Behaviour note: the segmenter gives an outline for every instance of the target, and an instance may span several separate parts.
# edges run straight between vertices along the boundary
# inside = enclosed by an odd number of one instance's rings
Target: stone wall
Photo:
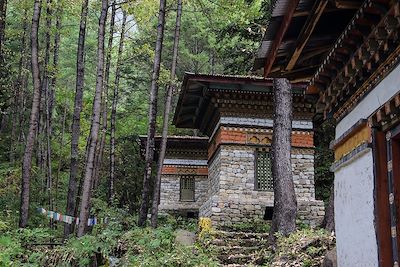
[[[173,213],[177,213],[177,211],[198,211],[200,207],[206,200],[208,193],[207,194],[208,186],[208,180],[207,176],[195,176],[195,201],[180,201],[180,175],[176,174],[177,175],[162,175],[161,179],[161,183],[160,204],[159,209],[161,213],[165,212]]]
[[[263,218],[265,211],[265,207],[273,207],[273,192],[255,190],[255,147],[247,146],[225,145],[221,145],[209,164],[209,177],[211,190],[209,190],[209,203],[206,202],[200,209],[200,216],[210,217],[214,223],[218,224],[227,223],[244,222]],[[315,201],[314,180],[314,167],[313,165],[314,157],[312,149],[294,149],[292,153],[292,159],[293,177],[300,210],[305,212],[299,212],[300,218],[314,226],[323,218],[323,201]]]

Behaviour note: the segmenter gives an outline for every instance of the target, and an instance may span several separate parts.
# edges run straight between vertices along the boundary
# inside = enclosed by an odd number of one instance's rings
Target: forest
[[[219,266],[218,260],[206,236],[195,248],[176,245],[174,232],[177,228],[196,232],[197,222],[173,217],[157,217],[159,171],[151,147],[145,153],[141,152],[139,135],[197,135],[197,131],[177,129],[171,123],[184,72],[213,74],[252,75],[253,58],[258,49],[270,15],[271,1],[267,0],[160,0],[0,0],[0,234],[0,266]],[[328,201],[332,179],[329,169],[332,155],[327,147],[332,137],[332,125],[326,124],[319,129],[330,135],[316,133],[316,194],[321,199]],[[305,228],[296,238],[301,238],[301,233],[323,239],[323,251],[318,248],[302,260],[310,262],[333,244],[328,233]],[[265,252],[270,262],[275,256],[270,252]],[[254,226],[240,225],[242,231]],[[151,213],[151,224],[145,221]]]

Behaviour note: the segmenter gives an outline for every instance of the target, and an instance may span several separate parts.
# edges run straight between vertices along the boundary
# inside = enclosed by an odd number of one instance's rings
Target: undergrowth
[[[175,234],[177,229],[183,229],[193,232],[197,232],[197,221],[168,216],[160,217],[158,229],[146,228],[141,228],[136,225],[137,217],[129,214],[123,209],[111,209],[102,201],[95,199],[93,203],[92,210],[97,217],[110,217],[110,222],[106,225],[95,225],[90,233],[80,238],[72,237],[64,241],[62,239],[63,223],[56,224],[55,230],[48,228],[48,218],[38,216],[33,221],[37,224],[25,229],[16,229],[11,224],[12,220],[3,220],[0,216],[0,266],[91,266],[95,261],[100,266],[213,266],[219,266],[217,259],[217,251],[209,245],[213,236],[206,235],[192,246],[183,246],[175,242]],[[319,266],[326,251],[334,247],[334,238],[323,230],[313,230],[302,225],[299,230],[286,238],[279,236],[277,249],[274,254],[268,247],[258,249],[256,253],[263,256],[266,260],[266,266]],[[269,232],[269,225],[262,221],[256,221],[247,223],[237,224],[230,227],[243,232]]]
[[[277,249],[273,255],[271,252],[265,252],[268,254],[269,258],[267,266],[277,267],[284,266],[299,266],[308,267],[321,266],[321,264],[327,251],[332,250],[335,246],[335,238],[333,236],[323,229],[312,229],[304,227],[300,229],[292,234],[288,237],[278,236],[277,243]]]
[[[106,208],[106,204],[96,199],[92,208],[99,217],[106,215],[111,218],[108,225],[96,225],[90,233],[80,238],[72,237],[63,242],[61,236],[63,224],[59,224],[57,229],[42,228],[12,229],[4,222],[0,220],[0,266],[90,266],[95,260],[101,266],[206,266],[217,266],[217,263],[207,250],[198,244],[191,246],[183,246],[175,242],[175,230],[182,229],[193,231],[196,227],[196,222],[179,219],[168,216],[161,219],[158,229],[146,228],[141,228],[136,225],[136,216],[132,216],[121,210],[113,210]]]

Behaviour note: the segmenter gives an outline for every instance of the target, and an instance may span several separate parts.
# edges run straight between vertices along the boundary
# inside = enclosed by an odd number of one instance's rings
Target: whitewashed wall
[[[337,239],[338,267],[357,266],[378,266],[378,246],[374,224],[374,176],[373,157],[371,149],[367,149],[355,158],[348,162],[335,171],[335,218]],[[337,125],[335,134],[337,139],[341,136],[361,119],[366,119],[385,103],[400,91],[400,66],[398,66],[383,80],[347,115]]]
[[[374,186],[372,150],[367,148],[350,162],[335,172],[335,218],[336,228],[337,246],[338,266],[341,267],[355,266],[372,267],[378,266],[378,254],[376,237],[374,225],[374,199],[373,194]]]

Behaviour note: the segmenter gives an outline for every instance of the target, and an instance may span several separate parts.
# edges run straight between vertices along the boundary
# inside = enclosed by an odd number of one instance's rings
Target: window
[[[272,165],[271,156],[269,152],[265,152],[259,151],[256,154],[256,173],[255,171],[256,177],[255,188],[256,190],[265,191],[273,191]]]
[[[194,176],[181,176],[180,183],[180,200],[183,201],[195,201],[195,180]]]

